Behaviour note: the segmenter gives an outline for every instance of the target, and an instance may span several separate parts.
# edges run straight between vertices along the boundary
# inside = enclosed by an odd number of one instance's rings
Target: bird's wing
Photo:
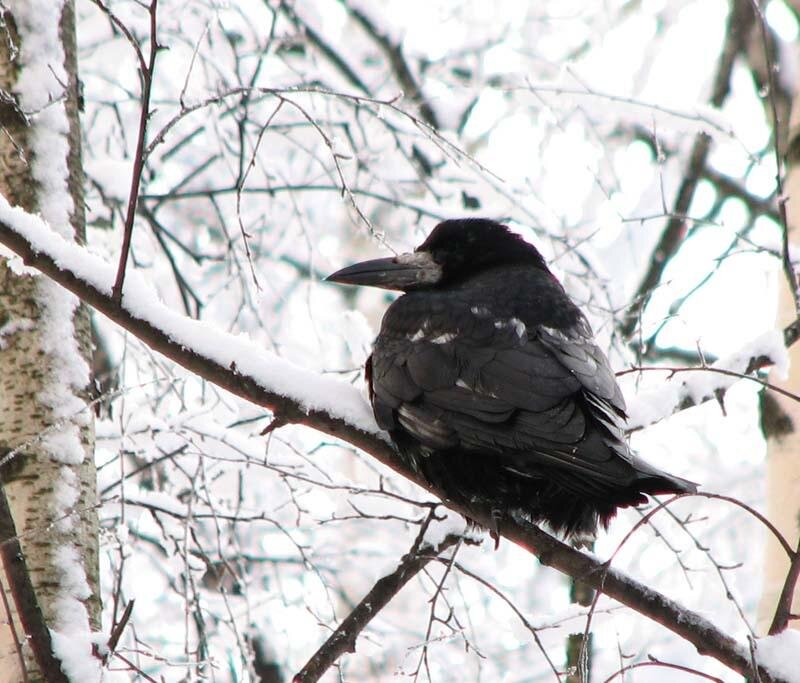
[[[428,300],[405,296],[389,309],[372,355],[373,404],[379,425],[388,430],[402,429],[428,450],[460,449],[500,455],[504,465],[523,475],[537,476],[537,466],[547,466],[586,475],[589,482],[581,489],[598,484],[626,485],[634,476],[620,426],[625,404],[605,356],[592,340],[590,328],[582,318],[567,330],[527,324],[519,318],[494,316],[488,307],[469,306],[456,300],[432,309]]]

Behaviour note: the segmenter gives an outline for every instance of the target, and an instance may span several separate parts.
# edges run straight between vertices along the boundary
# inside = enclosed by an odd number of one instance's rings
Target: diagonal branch
[[[94,4],[109,17],[113,24],[121,31],[133,48],[139,62],[139,68],[142,87],[140,116],[136,146],[123,234],[123,239],[113,292],[116,299],[120,299],[125,276],[132,235],[141,178],[147,158],[145,147],[148,120],[150,116],[150,101],[156,55],[159,49],[157,38],[157,0],[151,0],[148,8],[150,27],[149,59],[146,63],[141,48],[133,35],[114,13],[99,0],[93,0]]]
[[[798,545],[791,560],[790,566],[777,604],[773,620],[768,631],[768,635],[774,635],[781,632],[786,629],[790,620],[797,617],[791,613],[791,609],[794,595],[796,589],[800,578],[800,541],[798,541]]]
[[[438,492],[413,471],[407,470],[378,430],[357,388],[300,368],[278,358],[254,344],[217,330],[209,325],[177,315],[160,303],[133,272],[120,302],[112,297],[113,267],[54,233],[41,219],[11,206],[0,196],[0,242],[22,257],[23,261],[48,276],[156,350],[188,370],[238,396],[277,413],[282,421],[302,424],[347,441],[433,494]],[[643,615],[659,623],[694,645],[701,654],[710,655],[742,675],[749,676],[754,672],[750,652],[708,620],[591,556],[581,553],[523,520],[508,518],[499,521],[487,518],[482,511],[449,503],[449,507],[488,528],[498,526],[500,534],[539,558],[540,562],[583,581]],[[755,663],[762,683],[778,682],[782,679]]]
[[[449,535],[435,548],[422,543],[424,535],[433,516],[429,516],[427,522],[423,524],[420,532],[410,550],[401,560],[395,570],[379,579],[372,588],[303,667],[293,678],[293,683],[314,683],[346,652],[354,652],[357,637],[369,623],[397,594],[414,577],[430,562],[463,539],[457,535]],[[431,515],[435,514],[435,509],[431,509]]]
[[[26,641],[33,650],[33,654],[43,679],[51,683],[68,683],[68,679],[61,669],[61,661],[54,655],[50,632],[40,608],[18,537],[3,485],[0,480],[0,562],[7,578],[8,589],[11,594],[26,637]],[[9,616],[9,621],[13,624],[13,619]]]
[[[301,17],[299,16],[293,3],[281,0],[279,8],[288,18],[304,32],[306,37],[335,68],[340,72],[349,83],[367,95],[371,95],[370,88],[359,76],[338,51],[325,40],[323,36]]]
[[[701,132],[695,139],[684,176],[677,193],[669,219],[654,249],[650,264],[639,285],[620,327],[620,331],[624,339],[631,337],[653,290],[659,283],[667,264],[680,248],[686,233],[686,219],[697,186],[704,174],[712,140]],[[718,109],[723,104],[730,90],[730,81],[735,61],[746,44],[747,38],[754,26],[755,18],[748,0],[733,0],[726,28],[726,38],[721,51],[710,98],[710,104]]]
[[[376,44],[385,55],[395,78],[407,97],[418,106],[421,119],[435,130],[439,129],[440,123],[434,109],[424,95],[421,87],[411,70],[403,53],[401,44],[393,41],[389,35],[385,32],[368,16],[362,10],[352,6],[344,0],[339,0],[354,19]]]

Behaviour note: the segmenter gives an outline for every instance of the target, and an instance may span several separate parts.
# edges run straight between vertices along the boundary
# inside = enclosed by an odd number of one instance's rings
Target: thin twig
[[[355,652],[355,646],[358,636],[375,616],[396,596],[399,591],[431,561],[435,559],[444,551],[460,542],[462,536],[448,535],[436,549],[420,545],[427,525],[423,526],[409,553],[404,556],[395,570],[389,574],[380,578],[371,589],[324,643],[293,678],[293,683],[311,683],[318,680],[345,652]]]
[[[145,145],[147,126],[150,114],[150,98],[156,57],[159,47],[157,40],[157,0],[152,0],[149,7],[150,23],[150,49],[149,60],[146,66],[140,60],[140,74],[142,81],[141,107],[138,134],[132,172],[131,183],[126,212],[122,244],[115,282],[112,291],[113,298],[117,301],[121,301],[123,286],[130,247],[142,173],[146,162]],[[141,55],[141,51],[137,50],[137,54]]]
[[[660,667],[675,670],[717,683],[725,683],[722,679],[688,667],[661,661],[651,658],[651,661],[634,663],[623,667],[604,680],[603,683],[609,683],[618,677],[624,676],[626,672],[645,667]]]
[[[707,372],[750,381],[754,382],[791,400],[800,402],[800,395],[789,391],[756,376],[749,374],[712,366],[681,367],[677,366],[635,366],[615,373],[618,377],[628,374],[652,371],[669,373],[668,380],[675,374],[698,372]],[[753,371],[760,369],[772,364],[764,361],[766,357],[757,357],[759,367],[753,369]]]
[[[537,646],[547,662],[557,681],[560,683],[561,679],[561,675],[554,663],[548,654],[538,633],[538,629],[529,621],[509,597],[499,590],[495,584],[479,576],[461,564],[456,562],[454,566],[459,572],[471,578],[499,597],[514,613],[523,625],[531,634]]]

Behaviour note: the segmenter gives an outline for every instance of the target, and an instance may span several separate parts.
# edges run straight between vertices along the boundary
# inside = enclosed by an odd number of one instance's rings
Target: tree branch
[[[725,174],[710,166],[706,166],[702,173],[702,177],[713,184],[717,192],[724,197],[731,197],[741,200],[745,205],[752,216],[766,216],[780,225],[781,218],[775,204],[774,196],[762,198],[748,191],[744,183]]]
[[[457,544],[462,538],[457,535],[449,535],[435,548],[421,544],[428,524],[424,524],[409,552],[404,556],[395,570],[379,579],[372,588],[303,667],[293,678],[293,683],[312,683],[319,680],[344,652],[355,652],[355,645],[357,637],[369,623],[413,577],[417,575],[427,564],[438,557],[441,553]]]
[[[421,118],[436,131],[440,128],[439,120],[433,108],[424,95],[403,54],[401,45],[392,41],[389,35],[384,32],[361,10],[351,6],[344,0],[340,0],[341,3],[355,20],[376,44],[387,58],[391,69],[398,83],[408,98],[417,105]]]
[[[773,620],[768,631],[768,635],[774,635],[781,632],[787,628],[789,621],[792,617],[791,609],[795,590],[800,576],[800,539],[798,545],[791,560],[790,566],[777,604]]]
[[[21,256],[23,260],[101,312],[154,349],[191,372],[248,401],[278,413],[284,421],[305,425],[349,442],[433,494],[439,494],[417,474],[405,468],[370,419],[363,418],[369,410],[360,397],[362,413],[358,412],[352,400],[359,392],[343,382],[327,379],[270,356],[264,349],[172,312],[155,299],[136,291],[124,291],[120,303],[112,297],[113,269],[105,262],[55,234],[41,219],[9,205],[0,197],[0,242]],[[500,534],[538,557],[545,564],[586,583],[662,625],[694,645],[700,653],[713,657],[744,676],[754,673],[749,650],[715,627],[710,621],[605,564],[570,547],[525,521],[508,518],[499,521]],[[488,528],[498,524],[498,520],[488,519],[482,511],[449,503],[449,507]],[[763,683],[781,681],[759,664],[757,672]],[[323,394],[330,393],[336,396],[328,402]],[[308,385],[315,387],[310,397]]]
[[[147,126],[150,115],[150,99],[156,55],[159,48],[157,40],[157,0],[151,0],[148,10],[150,19],[150,49],[148,62],[145,64],[141,49],[127,28],[98,0],[94,0],[96,5],[109,16],[114,24],[121,29],[126,37],[132,44],[139,60],[140,75],[142,82],[141,106],[138,133],[124,226],[123,239],[113,292],[114,297],[118,300],[121,298],[132,235],[141,178],[146,160],[145,145]]]
[[[756,383],[791,400],[800,401],[800,396],[760,378],[752,373],[775,364],[775,359],[757,352],[751,354],[736,354],[712,365],[701,364],[688,367],[654,366],[638,366],[616,373],[617,377],[632,373],[655,372],[668,373],[667,380],[657,388],[640,392],[628,407],[627,429],[629,433],[658,422],[676,413],[713,399],[722,404],[727,390],[740,380],[745,379]],[[796,340],[796,334],[800,318],[783,330],[784,346],[791,346]],[[676,375],[688,373],[695,376],[695,381],[691,378],[680,381],[672,379]],[[718,375],[712,382],[708,381],[708,374]]]
[[[306,36],[310,43],[314,45],[327,60],[339,71],[349,83],[368,96],[372,94],[368,86],[347,62],[322,36],[297,13],[293,3],[281,0],[279,8]]]
[[[701,132],[695,139],[685,174],[675,198],[668,222],[653,251],[649,266],[643,277],[621,324],[620,331],[624,339],[631,337],[652,291],[660,281],[667,264],[680,248],[686,233],[686,220],[695,190],[706,169],[711,139]],[[755,22],[754,14],[747,0],[733,0],[725,32],[726,37],[720,56],[710,98],[710,105],[720,108],[730,91],[730,80],[735,60],[744,47]]]
[[[43,680],[49,683],[70,683],[61,668],[61,662],[54,654],[50,633],[39,605],[16,531],[15,525],[2,482],[0,482],[0,557],[17,613],[26,637],[26,641],[31,648]],[[9,614],[9,620],[13,623],[13,617]]]

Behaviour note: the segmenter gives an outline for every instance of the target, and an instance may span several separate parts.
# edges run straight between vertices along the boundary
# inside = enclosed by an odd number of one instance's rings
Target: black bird
[[[605,529],[618,508],[645,503],[647,494],[695,492],[696,484],[658,470],[632,454],[624,438],[625,402],[606,357],[595,343],[589,323],[548,268],[537,249],[499,223],[484,218],[442,221],[413,253],[354,264],[327,277],[329,281],[404,291],[387,309],[365,372],[377,425],[388,431],[401,457],[445,498],[477,509],[496,537],[497,521],[505,515],[520,514],[576,541],[593,537],[600,522]]]

